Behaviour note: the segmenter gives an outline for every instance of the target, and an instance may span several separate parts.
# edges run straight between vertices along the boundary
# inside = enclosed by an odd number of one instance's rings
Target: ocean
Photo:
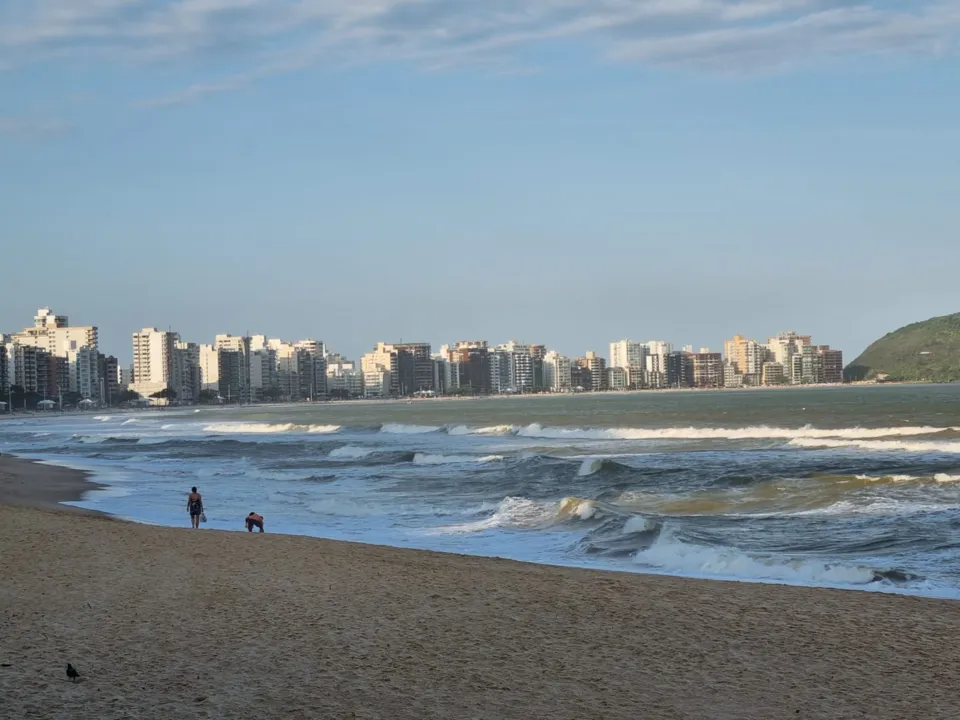
[[[146,523],[189,527],[185,496],[194,484],[204,496],[209,528],[244,531],[243,518],[252,510],[264,516],[267,531],[612,570],[960,597],[960,385],[939,385],[613,394],[178,409],[18,418],[0,421],[0,451],[92,471],[106,487],[76,504]]]

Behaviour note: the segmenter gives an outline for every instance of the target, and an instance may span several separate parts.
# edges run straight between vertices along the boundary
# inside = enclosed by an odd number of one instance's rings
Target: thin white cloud
[[[589,43],[603,57],[619,61],[723,73],[776,69],[822,61],[826,58],[879,53],[940,54],[956,51],[960,30],[960,0],[915,0],[899,3],[883,0],[8,0],[0,5],[0,67],[15,68],[36,61],[79,57],[117,61],[147,61],[158,58],[193,57],[201,77],[205,58],[225,56],[246,67],[232,77],[207,80],[163,98],[145,101],[146,106],[190,102],[207,94],[235,90],[268,75],[321,63],[413,62],[430,69],[466,63],[505,64],[523,48],[564,39]]]
[[[40,140],[58,136],[67,131],[68,127],[66,123],[55,120],[43,120],[20,116],[0,116],[0,136],[6,136],[21,140]]]

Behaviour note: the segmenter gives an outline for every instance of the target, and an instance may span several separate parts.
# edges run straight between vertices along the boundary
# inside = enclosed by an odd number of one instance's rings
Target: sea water
[[[22,417],[0,422],[1,450],[92,471],[106,487],[77,504],[147,523],[187,527],[186,495],[194,485],[203,493],[210,529],[243,530],[243,518],[253,510],[264,516],[269,531],[588,567],[725,579],[883,590],[955,597],[960,588],[960,386],[891,386],[710,392],[660,392],[535,397],[177,409]]]

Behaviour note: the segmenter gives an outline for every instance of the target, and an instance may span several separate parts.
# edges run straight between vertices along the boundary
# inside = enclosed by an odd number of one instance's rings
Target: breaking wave
[[[329,454],[329,458],[350,459],[359,459],[364,458],[376,452],[375,448],[369,448],[353,446],[343,446],[332,450]]]
[[[566,497],[559,501],[547,501],[535,500],[524,497],[509,496],[503,499],[489,517],[472,522],[440,528],[439,531],[445,533],[468,533],[494,529],[534,530],[543,529],[563,523],[595,519],[604,514],[606,508],[596,501],[577,497]]]
[[[884,573],[867,567],[824,562],[810,558],[797,559],[775,558],[749,554],[728,546],[710,546],[684,543],[665,530],[650,547],[637,553],[634,558],[636,563],[666,572],[715,578],[745,580],[765,580],[810,585],[865,585],[881,579]]]
[[[669,439],[686,440],[715,439],[784,439],[835,438],[858,439],[931,435],[958,430],[952,427],[847,428],[823,429],[806,426],[799,428],[784,428],[764,426],[756,426],[736,428],[585,428],[567,428],[547,427],[534,423],[517,430],[516,434],[523,437],[555,439],[586,440],[665,440]]]
[[[478,456],[458,455],[441,455],[421,453],[416,453],[413,457],[412,463],[419,465],[438,465],[451,464],[484,463],[493,462],[503,460],[503,456],[497,455]]]
[[[518,430],[517,426],[511,425],[503,425],[475,428],[471,428],[464,425],[461,425],[448,428],[447,433],[452,436],[469,435],[506,435],[515,434]]]
[[[598,457],[596,458],[587,458],[583,460],[577,473],[578,477],[586,477],[594,475],[606,470],[624,470],[633,469],[627,465],[617,461],[608,457]]]
[[[268,434],[288,432],[326,434],[338,432],[341,428],[337,425],[304,425],[289,423],[270,424],[266,423],[248,423],[238,422],[236,423],[226,423],[210,425],[204,428],[204,432],[235,434]]]
[[[827,438],[815,439],[807,437],[799,437],[791,440],[789,444],[796,447],[807,448],[853,448],[878,452],[896,452],[960,454],[960,442],[916,442],[892,440],[843,440]]]
[[[428,426],[392,423],[386,423],[381,426],[380,432],[387,434],[422,434],[439,432],[442,428],[437,426]]]

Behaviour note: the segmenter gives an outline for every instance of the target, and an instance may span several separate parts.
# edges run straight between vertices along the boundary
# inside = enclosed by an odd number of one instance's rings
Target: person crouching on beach
[[[258,528],[260,533],[264,533],[264,518],[260,515],[254,512],[250,512],[248,516],[246,517],[245,522],[248,532],[252,532],[254,527]]]
[[[187,506],[187,510],[190,515],[192,528],[197,529],[199,526],[203,512],[203,506],[202,497],[198,492],[196,487],[192,487],[191,492],[188,496]]]

